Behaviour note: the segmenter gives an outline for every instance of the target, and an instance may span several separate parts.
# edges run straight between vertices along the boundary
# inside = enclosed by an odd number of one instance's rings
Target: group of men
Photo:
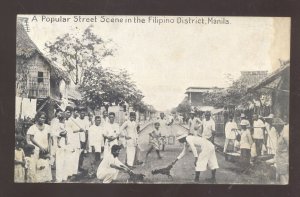
[[[138,123],[136,121],[136,116],[135,112],[130,112],[129,119],[124,122],[121,126],[115,122],[115,113],[104,111],[103,116],[97,115],[93,116],[91,113],[87,118],[85,109],[75,109],[69,106],[67,106],[64,112],[57,113],[57,117],[51,121],[52,132],[57,134],[53,135],[52,152],[53,158],[55,158],[56,174],[56,182],[66,181],[69,178],[76,178],[80,171],[83,172],[87,172],[89,176],[95,176],[107,183],[112,181],[115,176],[115,173],[112,177],[110,168],[121,168],[128,172],[132,169],[134,164],[140,164],[140,162],[136,160],[137,143],[139,127]],[[118,151],[124,147],[126,148],[126,164],[123,165],[115,159]]]
[[[200,120],[202,119],[195,116],[195,112],[192,111],[190,114],[190,118],[188,122],[189,130],[189,134],[195,136],[199,136],[204,138],[214,143],[214,137],[216,133],[215,130],[215,123],[213,119],[211,117],[211,113],[208,111],[204,113],[205,118],[204,120]]]
[[[271,114],[267,117],[263,117],[256,115],[258,114],[253,114],[252,119],[252,125],[246,117],[245,114],[242,113],[240,117],[241,123],[243,122],[247,128],[251,131],[251,138],[252,138],[255,145],[255,154],[256,156],[260,156],[264,151],[263,152],[263,147],[264,145],[267,150],[268,148],[267,152],[270,153],[274,154],[276,151],[276,139],[276,132],[271,133],[273,132],[269,131],[271,130],[269,123],[269,119],[273,119],[275,115]],[[236,144],[238,144],[237,137],[239,134],[240,136],[239,128],[237,124],[233,119],[233,115],[229,115],[229,119],[225,126],[225,139],[224,152],[231,151],[235,151]],[[275,138],[273,137],[275,134]],[[230,147],[229,149],[229,145],[231,145]]]

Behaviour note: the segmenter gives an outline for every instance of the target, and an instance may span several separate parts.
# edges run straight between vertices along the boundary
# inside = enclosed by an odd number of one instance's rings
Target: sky
[[[135,19],[131,16],[81,16],[85,19],[96,18],[97,22],[75,22],[74,16],[60,15],[20,15],[29,19],[29,36],[43,53],[45,42],[54,41],[56,37],[68,33],[82,33],[89,25],[93,25],[94,33],[106,40],[111,39],[113,42],[112,47],[116,48],[115,56],[108,57],[101,63],[105,67],[110,67],[114,69],[127,69],[136,83],[138,88],[143,92],[145,102],[154,106],[156,110],[165,111],[177,106],[185,97],[185,90],[190,86],[213,87],[229,87],[225,76],[230,73],[236,80],[240,75],[240,71],[266,70],[270,73],[280,66],[279,59],[289,60],[290,54],[290,18],[252,17],[184,17],[180,19],[195,19],[202,20],[207,24],[199,24],[191,23],[187,24],[177,23],[179,17],[171,17],[157,16],[157,19],[168,20],[174,19],[174,23],[163,23],[159,24],[149,20],[148,16],[139,16],[139,19],[145,19],[145,23],[129,23],[111,22],[111,19]],[[228,21],[229,24],[208,24],[208,18],[218,19],[222,21]],[[70,18],[68,22],[50,22],[52,18],[60,18],[58,17]],[[101,18],[109,20],[102,23]]]

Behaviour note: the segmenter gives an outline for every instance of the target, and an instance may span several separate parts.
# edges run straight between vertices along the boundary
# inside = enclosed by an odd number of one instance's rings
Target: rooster
[[[172,178],[173,180],[173,178],[170,173],[171,168],[172,170],[173,165],[170,165],[164,168],[152,170],[151,173],[154,175],[159,174],[166,175],[169,177],[167,178]]]

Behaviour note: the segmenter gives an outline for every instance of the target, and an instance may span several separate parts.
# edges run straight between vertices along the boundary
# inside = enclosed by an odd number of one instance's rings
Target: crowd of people
[[[97,178],[105,183],[110,183],[116,179],[120,170],[132,175],[134,167],[146,164],[150,152],[155,151],[158,159],[162,159],[161,151],[165,151],[166,145],[174,143],[177,135],[176,140],[184,145],[181,152],[170,165],[174,166],[189,150],[194,156],[195,175],[194,182],[199,182],[200,173],[210,169],[212,177],[207,180],[212,183],[216,183],[216,172],[219,167],[215,147],[216,125],[209,111],[205,112],[201,118],[195,116],[192,110],[188,124],[188,132],[179,134],[170,129],[174,122],[172,117],[167,119],[163,112],[153,123],[153,129],[149,134],[149,145],[143,162],[139,160],[139,150],[138,142],[140,127],[136,120],[136,112],[130,112],[128,120],[121,124],[115,123],[115,113],[103,111],[102,115],[87,114],[85,109],[75,109],[69,106],[63,111],[59,111],[49,125],[45,123],[47,117],[44,112],[37,112],[35,119],[35,123],[28,129],[26,138],[16,135],[15,159],[15,182],[68,182],[83,176],[90,178]],[[261,155],[273,155],[278,179],[283,184],[288,183],[288,169],[289,127],[287,117],[283,121],[271,114],[265,118],[255,114],[249,119],[242,113],[237,124],[234,120],[234,115],[229,115],[225,128],[225,140],[223,151],[226,161],[229,153],[239,152],[240,173],[247,173],[252,164],[256,162]],[[119,159],[119,153],[123,149],[126,156],[122,163]],[[56,174],[51,174],[54,168]]]
[[[15,182],[63,182],[75,180],[79,175],[89,178],[100,178],[104,183],[108,183],[115,179],[119,170],[132,173],[133,166],[143,164],[137,159],[138,151],[137,139],[140,126],[136,121],[136,112],[130,112],[129,117],[121,126],[115,122],[115,113],[104,111],[102,115],[94,115],[91,113],[87,114],[86,109],[79,109],[68,106],[64,111],[57,110],[55,119],[51,120],[50,125],[46,124],[46,114],[41,111],[36,114],[35,119],[35,123],[28,129],[26,137],[16,135],[15,158]],[[124,164],[118,160],[118,155],[121,148],[126,148],[126,159]],[[52,169],[55,169],[55,173],[52,177]]]
[[[249,119],[242,113],[239,120],[239,124],[235,123],[233,114],[229,115],[228,120],[225,125],[225,140],[223,150],[225,156],[225,160],[227,160],[227,154],[234,153],[239,153],[240,172],[248,174],[252,164],[259,160],[262,155],[268,156],[270,162],[275,164],[276,170],[276,175],[280,183],[284,184],[288,184],[288,169],[289,131],[289,126],[287,117],[285,116],[283,120],[271,114],[266,117],[262,117],[256,114],[255,114]],[[188,134],[188,139],[191,136],[195,137],[195,140],[182,140],[186,142],[193,141],[197,141],[202,150],[204,147],[209,147],[209,145],[199,142],[205,139],[215,145],[214,140],[216,135],[215,122],[211,117],[211,113],[208,111],[203,114],[200,118],[195,116],[195,112],[190,112],[190,118],[188,122],[189,133]],[[215,180],[215,169],[217,169],[217,161],[213,159],[214,164],[212,170],[213,173],[212,180]],[[191,150],[196,158],[197,153],[193,147],[194,146],[190,144]],[[196,180],[198,180],[197,166],[195,162],[196,170]],[[214,158],[214,153],[210,153],[210,156]],[[201,159],[206,161],[207,159]]]

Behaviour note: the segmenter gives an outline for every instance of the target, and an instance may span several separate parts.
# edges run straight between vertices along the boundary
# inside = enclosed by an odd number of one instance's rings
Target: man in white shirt
[[[105,183],[110,183],[117,178],[120,169],[121,170],[129,173],[133,172],[121,162],[120,162],[118,158],[121,147],[118,145],[114,145],[111,147],[111,151],[108,153],[100,164],[97,170],[97,178],[104,181],[102,182]]]
[[[108,122],[103,125],[104,127],[104,134],[103,134],[105,139],[104,150],[104,157],[107,155],[109,155],[111,151],[110,151],[112,146],[114,145],[118,145],[119,142],[118,142],[120,134],[120,129],[119,124],[115,123],[115,114],[114,112],[110,112],[109,115],[109,122]]]
[[[224,148],[223,152],[225,153],[227,152],[228,144],[231,144],[232,146],[232,151],[234,151],[234,145],[236,137],[236,132],[238,128],[237,125],[233,119],[233,115],[229,115],[229,120],[226,124],[225,129],[225,141]]]
[[[196,117],[195,116],[195,112],[192,111],[190,114],[190,118],[188,122],[189,130],[189,134],[192,135],[196,136],[200,136],[200,128],[202,125],[202,123],[200,119]]]
[[[135,158],[137,143],[138,137],[137,128],[138,130],[138,125],[136,122],[136,116],[135,112],[130,112],[130,115],[129,120],[125,121],[121,127],[121,131],[124,131],[124,135],[126,142],[126,150],[127,166],[130,168],[132,168],[134,163],[134,158]]]
[[[262,147],[264,140],[264,133],[265,125],[263,121],[259,119],[257,114],[254,114],[253,117],[253,140],[255,143],[257,156],[260,156],[262,151]]]
[[[65,111],[66,119],[65,126],[66,124],[67,138],[68,144],[66,148],[66,152],[65,156],[67,157],[67,161],[70,161],[67,165],[67,172],[68,176],[77,175],[78,171],[79,160],[80,152],[80,141],[79,132],[84,132],[84,130],[78,125],[74,116],[74,114],[76,118],[76,113],[75,115],[74,113],[72,118],[73,108],[69,106],[67,106]]]
[[[104,120],[101,122],[105,123],[108,123],[109,121],[108,113],[105,109],[103,112],[103,116],[102,120]]]
[[[191,149],[195,158],[194,162],[195,168],[195,182],[199,182],[200,172],[206,171],[208,166],[208,168],[212,171],[212,176],[210,179],[206,179],[212,183],[216,183],[216,169],[218,169],[219,168],[216,156],[215,149],[214,145],[208,140],[202,137],[196,136],[192,136],[187,134],[183,134],[177,138],[179,142],[184,144],[184,148],[180,154],[172,164],[173,165],[186,154],[189,145]],[[198,154],[196,146],[201,148],[201,152]]]
[[[208,110],[206,113],[205,111],[205,120],[203,122],[203,128],[202,137],[207,139],[213,143],[214,143],[215,129],[215,123],[213,119],[211,118],[211,114]]]
[[[96,169],[99,166],[101,158],[102,147],[104,146],[103,141],[103,127],[101,124],[101,119],[100,115],[96,116],[95,115],[94,123],[96,124],[91,125],[88,130],[87,141],[87,147],[86,147],[88,152],[87,157],[91,160],[88,167],[88,173],[90,176],[94,174]]]

